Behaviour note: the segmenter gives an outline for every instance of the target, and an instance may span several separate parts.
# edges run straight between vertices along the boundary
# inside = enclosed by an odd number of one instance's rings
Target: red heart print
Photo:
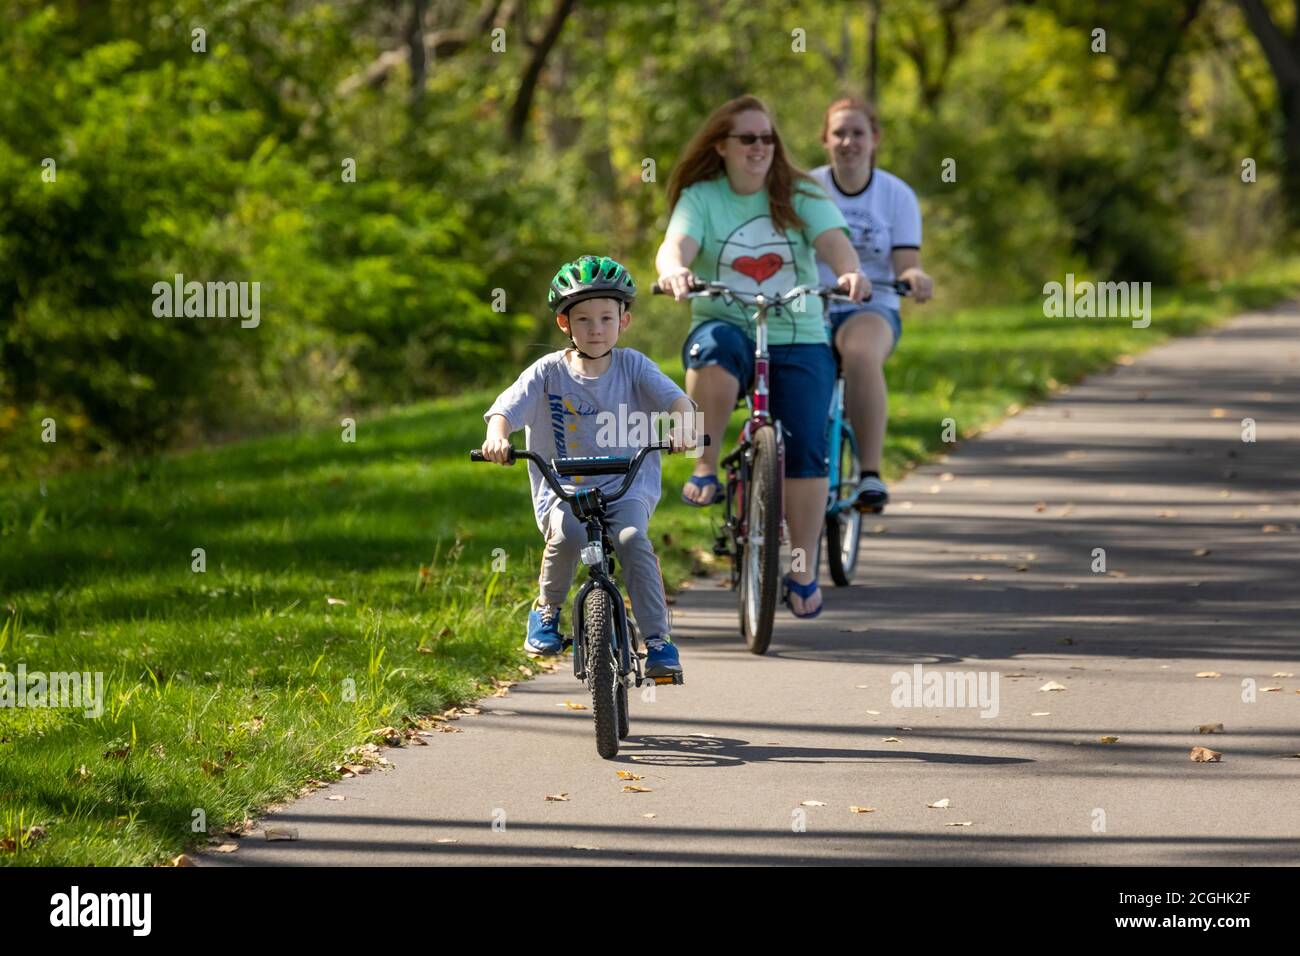
[[[779,270],[785,262],[778,253],[769,253],[757,258],[745,256],[734,259],[732,263],[732,268],[749,277],[760,284]]]

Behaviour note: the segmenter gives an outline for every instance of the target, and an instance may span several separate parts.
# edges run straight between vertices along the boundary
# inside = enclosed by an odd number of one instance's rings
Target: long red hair
[[[803,180],[819,191],[815,180],[789,161],[771,112],[760,99],[751,95],[743,95],[723,104],[713,111],[689,142],[671,175],[668,186],[668,202],[670,214],[686,187],[725,174],[725,162],[715,148],[731,131],[733,118],[740,113],[753,110],[762,112],[769,118],[775,139],[773,157],[765,182],[769,200],[769,214],[775,227],[780,230],[804,228],[806,224],[794,209],[794,191]]]

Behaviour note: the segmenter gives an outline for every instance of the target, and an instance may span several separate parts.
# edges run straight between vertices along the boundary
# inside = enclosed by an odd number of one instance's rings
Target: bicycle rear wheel
[[[782,480],[775,428],[768,426],[757,429],[753,437],[753,456],[745,502],[746,538],[740,550],[740,568],[739,591],[741,631],[752,654],[764,654],[770,645],[779,587],[779,574]]]
[[[587,593],[584,604],[584,633],[587,681],[591,691],[597,754],[606,760],[616,756],[619,748],[619,683],[617,679],[613,642],[613,611],[608,593],[597,586]]]
[[[838,489],[832,489],[842,508],[834,515],[827,513],[825,531],[828,566],[832,580],[838,586],[850,586],[858,558],[862,513],[850,506],[860,466],[855,440],[851,430],[846,427],[841,429],[839,474],[840,482]]]

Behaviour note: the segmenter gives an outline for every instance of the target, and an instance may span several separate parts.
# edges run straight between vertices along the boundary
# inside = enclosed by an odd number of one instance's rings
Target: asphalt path
[[[834,588],[823,570],[824,614],[798,622],[782,607],[770,653],[752,656],[737,633],[734,594],[711,579],[697,579],[673,607],[687,683],[631,695],[632,732],[614,761],[597,758],[592,728],[589,696],[567,665],[523,682],[412,746],[383,751],[392,768],[341,780],[267,814],[233,852],[201,854],[199,865],[720,864],[1298,865],[1300,850],[1300,306],[1237,317],[1214,332],[1159,345],[1004,421],[895,484],[888,513],[864,521],[861,558],[853,588]],[[1217,762],[1194,762],[1195,746],[1221,753]],[[1255,441],[1243,441],[1244,418],[1255,421]],[[266,840],[267,827],[297,838]]]

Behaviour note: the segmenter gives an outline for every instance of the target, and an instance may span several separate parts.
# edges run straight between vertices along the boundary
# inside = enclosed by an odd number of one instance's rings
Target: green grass
[[[0,667],[104,673],[105,713],[93,718],[73,709],[0,709],[0,862],[11,864],[143,864],[160,862],[206,839],[191,828],[197,810],[214,831],[331,775],[350,748],[376,739],[375,731],[481,696],[497,679],[518,677],[524,610],[535,589],[541,541],[529,509],[525,471],[470,464],[465,453],[483,439],[482,413],[494,395],[484,391],[426,403],[358,423],[354,445],[333,430],[270,438],[113,469],[7,483],[0,493]],[[889,366],[892,415],[884,469],[890,479],[941,449],[941,419],[952,417],[963,436],[1115,359],[1231,315],[1300,294],[1300,262],[1287,262],[1221,287],[1156,293],[1152,326],[1139,331],[1120,319],[1044,319],[1040,303],[928,315],[925,307],[909,307],[902,344]],[[691,462],[665,460],[665,495],[652,527],[670,590],[692,572],[716,514],[690,510],[675,503]],[[206,550],[206,572],[190,570],[195,547]],[[663,367],[681,381],[680,363],[670,359]],[[421,565],[432,569],[421,588]]]

